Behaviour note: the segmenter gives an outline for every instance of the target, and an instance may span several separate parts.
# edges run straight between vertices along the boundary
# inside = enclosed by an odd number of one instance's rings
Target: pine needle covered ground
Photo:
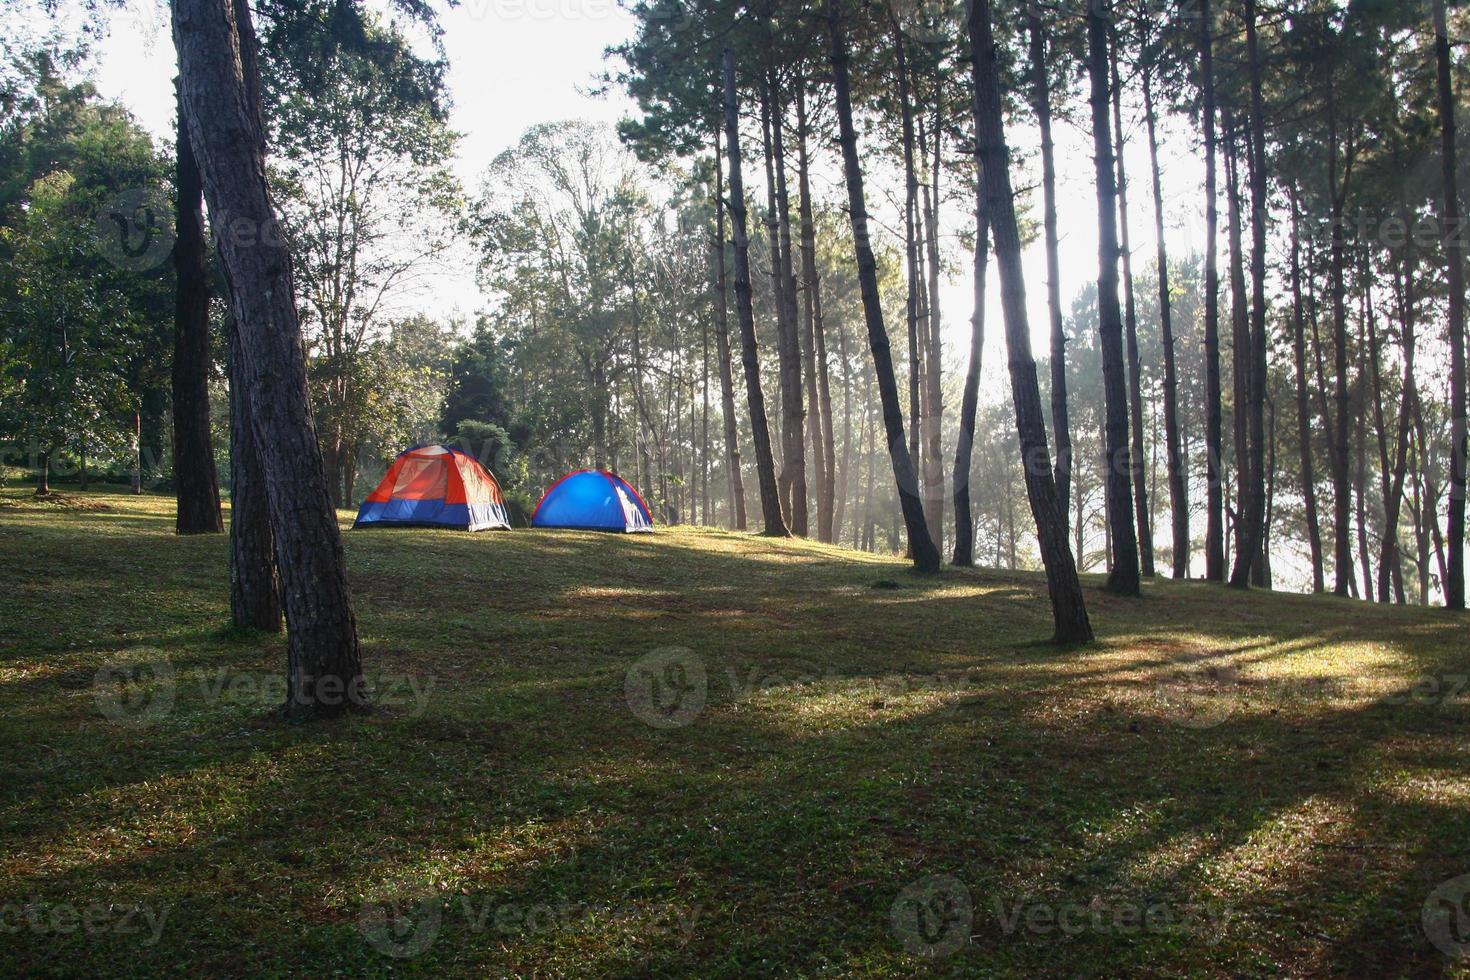
[[[951,571],[920,580],[902,562],[811,544],[684,528],[631,537],[570,532],[355,532],[346,536],[362,640],[379,707],[369,716],[296,727],[278,720],[284,640],[227,632],[226,539],[174,537],[171,499],[95,493],[43,504],[11,490],[0,508],[0,974],[461,974],[482,976],[1021,975],[1455,974],[1470,943],[1470,643],[1470,620],[1436,611],[1158,582],[1139,600],[1110,599],[1086,582],[1098,647],[1062,652],[1043,644],[1051,622],[1038,575]]]

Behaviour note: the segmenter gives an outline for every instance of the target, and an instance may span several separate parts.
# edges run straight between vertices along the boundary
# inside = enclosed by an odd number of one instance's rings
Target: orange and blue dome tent
[[[581,470],[564,475],[546,491],[533,513],[532,526],[542,528],[558,528],[623,532],[651,532],[653,523],[650,511],[637,490],[615,473],[599,470]]]
[[[400,526],[435,527],[473,531],[511,527],[501,491],[494,477],[477,459],[456,447],[440,445],[414,447],[398,455],[377,487],[361,504],[354,527],[385,527]]]

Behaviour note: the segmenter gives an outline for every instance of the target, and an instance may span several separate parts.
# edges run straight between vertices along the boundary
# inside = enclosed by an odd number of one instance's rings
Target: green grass
[[[1051,619],[1037,575],[955,571],[916,579],[901,562],[813,544],[683,528],[630,537],[581,533],[357,532],[346,537],[365,658],[380,706],[369,716],[293,727],[276,716],[284,640],[227,631],[226,539],[174,537],[170,499],[100,494],[41,504],[19,489],[0,494],[0,975],[461,974],[484,976],[1460,975],[1464,967],[1430,943],[1420,913],[1463,898],[1470,884],[1436,887],[1470,871],[1470,620],[1442,612],[1158,582],[1138,601],[1111,599],[1086,582],[1098,646],[1063,652],[1044,645]],[[146,665],[125,690],[111,680],[129,665]],[[1443,946],[1470,936],[1431,922]]]

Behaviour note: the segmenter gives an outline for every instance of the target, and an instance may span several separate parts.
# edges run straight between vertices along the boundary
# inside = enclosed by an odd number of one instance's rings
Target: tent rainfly
[[[476,459],[459,448],[441,445],[428,445],[409,449],[398,456],[374,491],[361,504],[354,527],[432,527],[473,531],[511,527],[500,487],[492,474]]]
[[[625,532],[652,532],[652,518],[649,509],[637,490],[616,474],[599,470],[582,470],[565,475],[549,488],[539,502],[532,518],[532,526],[540,528],[560,528]]]

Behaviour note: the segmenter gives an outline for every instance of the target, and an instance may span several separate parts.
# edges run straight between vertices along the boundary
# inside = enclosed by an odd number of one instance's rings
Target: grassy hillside
[[[1087,583],[1098,647],[1062,653],[1043,644],[1051,622],[1038,576],[954,571],[919,580],[902,563],[817,545],[679,528],[640,538],[578,533],[357,532],[346,537],[360,628],[380,707],[368,717],[296,727],[277,720],[283,639],[226,632],[226,540],[174,537],[170,499],[99,495],[42,505],[12,491],[0,504],[0,974],[353,973],[515,975],[1250,975],[1455,973],[1470,931],[1445,916],[1469,907],[1470,873],[1470,620],[1439,612],[1158,582],[1138,601],[1111,600]]]

